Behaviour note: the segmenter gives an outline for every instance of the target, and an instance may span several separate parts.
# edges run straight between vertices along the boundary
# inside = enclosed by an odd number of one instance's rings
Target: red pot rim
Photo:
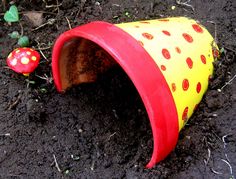
[[[130,35],[121,29],[114,25],[106,22],[97,21],[85,25],[74,28],[61,34],[54,45],[52,57],[52,67],[54,82],[58,91],[62,92],[60,77],[59,60],[60,53],[64,43],[75,37],[80,37],[92,41],[107,51],[122,68],[133,82],[140,95],[148,114],[151,125],[153,136],[153,153],[150,161],[146,166],[147,168],[151,168],[158,162],[164,159],[173,149],[177,143],[179,126],[178,128],[178,117],[176,107],[171,92],[165,79],[160,70],[152,58],[142,46]]]

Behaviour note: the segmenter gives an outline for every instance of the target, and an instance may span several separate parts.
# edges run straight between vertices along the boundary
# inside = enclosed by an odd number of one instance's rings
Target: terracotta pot
[[[151,168],[158,162],[164,159],[173,149],[177,142],[179,132],[183,127],[192,114],[194,110],[201,100],[208,87],[208,80],[213,72],[213,61],[218,55],[218,48],[209,32],[203,26],[191,19],[183,17],[175,17],[156,20],[141,21],[114,25],[106,22],[94,22],[74,28],[60,35],[54,46],[52,58],[52,67],[54,80],[57,90],[62,92],[74,85],[86,82],[91,82],[95,81],[98,74],[102,73],[112,66],[118,64],[125,71],[132,81],[137,89],[143,101],[149,117],[152,129],[154,144],[152,158],[146,167]]]

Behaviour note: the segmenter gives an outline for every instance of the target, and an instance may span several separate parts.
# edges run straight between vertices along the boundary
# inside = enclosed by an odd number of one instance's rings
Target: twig
[[[49,62],[49,61],[42,51],[41,46],[40,48],[40,43],[36,40],[35,40],[37,44],[38,49],[40,53],[47,62]]]
[[[56,7],[59,14],[59,6],[63,5],[62,4],[62,3],[59,4],[58,0],[56,0],[56,5],[48,5],[47,6],[47,2],[44,0],[43,1],[46,5],[45,7],[48,8],[55,8]]]
[[[57,160],[54,154],[53,155],[55,166],[57,168],[58,172],[62,173],[61,172],[61,170],[57,162]]]
[[[112,6],[120,7],[120,5],[118,4],[113,3]]]
[[[76,20],[78,16],[79,16],[81,12],[84,7],[85,4],[87,0],[81,0],[80,7],[75,16],[75,19],[73,20]]]
[[[222,175],[223,173],[216,171],[212,168],[211,167],[212,172],[219,175]]]
[[[10,136],[10,133],[6,133],[4,134],[0,134],[0,136],[5,136],[6,137]]]
[[[227,143],[225,142],[225,138],[229,135],[224,135],[222,138],[222,139],[224,146],[223,145],[224,149],[225,150],[226,150],[226,147]],[[225,151],[225,155],[226,159],[230,162],[230,161],[226,152],[227,151]]]
[[[94,169],[95,161],[93,160],[90,168],[93,172]]]
[[[72,29],[69,19],[66,17],[65,17],[67,21],[69,28],[70,29]]]
[[[107,140],[111,140],[109,139],[114,136],[116,133],[115,131],[114,133],[110,135],[107,139]]]
[[[226,151],[225,152],[225,154],[226,160],[222,159],[220,159],[224,162],[229,166],[231,175],[233,178],[234,179],[235,177],[233,175],[233,171],[232,167],[230,163],[230,161],[226,152]],[[225,137],[226,139],[229,135],[228,133],[226,136],[225,134],[222,138],[222,139],[224,146],[224,151],[225,149],[226,150],[226,146],[227,144],[225,140]]]
[[[56,0],[57,6],[57,14],[59,14],[59,4],[58,0]]]
[[[3,66],[4,69],[9,69],[11,68],[7,66]],[[3,60],[2,58],[1,60]]]
[[[35,50],[47,50],[52,48],[52,46],[47,46],[49,47],[45,47],[35,48]]]
[[[221,159],[222,161],[226,163],[229,167],[231,176],[234,178],[233,174],[233,170],[231,164],[227,161],[223,159]]]
[[[209,23],[214,24],[214,39],[215,43],[218,43],[217,32],[217,24],[213,21],[206,21]]]
[[[191,8],[193,12],[195,11],[194,7],[192,5],[188,4],[190,1],[191,0],[184,1],[186,2],[181,2],[181,0],[176,0],[176,4],[189,7],[190,8]]]
[[[225,137],[226,139],[228,137],[228,133],[226,136],[225,134],[222,138],[222,140],[224,144],[224,148],[226,148],[226,144],[227,145],[225,141]]]
[[[44,74],[44,76],[40,76],[36,74],[35,75],[35,76],[46,81],[47,83],[51,84],[53,80],[53,78],[52,77],[48,77],[47,74]],[[52,75],[51,74],[51,76],[52,76]]]
[[[10,110],[16,106],[19,102],[22,95],[20,94],[19,94],[16,100],[11,104],[9,106],[7,109],[8,110]]]
[[[22,37],[24,32],[22,24],[20,21],[19,23],[21,30],[21,35]]]
[[[49,62],[49,61],[40,48],[39,50],[44,59]]]
[[[63,4],[61,2],[59,5],[57,0],[57,5],[47,5],[44,7],[49,8],[55,8],[56,7],[57,8]]]
[[[204,160],[205,164],[206,165],[207,165],[210,159],[211,155],[211,151],[208,147],[208,156],[207,160]]]
[[[53,19],[49,19],[47,22],[31,30],[31,31],[35,31],[47,25],[51,25],[57,20]]]
[[[221,92],[224,88],[232,83],[232,82],[236,77],[236,75],[234,75],[229,81],[225,83],[226,84],[222,86],[218,91],[220,91]]]
[[[219,141],[221,141],[221,137],[220,139],[219,135],[217,135],[213,130],[212,133],[216,136]]]

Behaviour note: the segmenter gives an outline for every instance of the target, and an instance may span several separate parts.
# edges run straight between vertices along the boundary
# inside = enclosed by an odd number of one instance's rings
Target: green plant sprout
[[[32,85],[36,84],[36,82],[32,80],[26,79],[25,78],[27,88],[29,88],[30,85]]]
[[[13,31],[10,35],[9,33],[9,36],[14,39],[18,39],[18,40],[17,44],[21,47],[25,47],[29,46],[30,42],[29,44],[29,38],[27,36],[23,36],[23,28],[20,22],[18,9],[17,8],[15,5],[11,5],[8,11],[5,12],[4,16],[4,20],[9,23],[15,22],[19,22],[19,23],[21,27],[21,36],[17,31]]]
[[[28,36],[21,36],[18,40],[17,44],[22,47],[26,47],[29,46],[29,40]]]
[[[4,15],[4,20],[7,22],[19,22],[19,15],[17,7],[14,5],[13,4],[7,12],[6,10],[6,13]]]
[[[46,88],[40,88],[39,91],[44,94],[46,94],[48,92]]]
[[[8,34],[11,38],[16,39],[20,38],[20,35],[18,31],[13,31],[12,33]]]
[[[223,46],[220,50],[220,54],[225,53],[225,50]]]

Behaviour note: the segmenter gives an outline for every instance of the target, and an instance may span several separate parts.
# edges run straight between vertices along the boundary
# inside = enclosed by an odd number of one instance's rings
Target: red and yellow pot
[[[212,36],[202,25],[191,19],[184,17],[175,17],[156,20],[143,21],[119,24],[114,25],[106,22],[94,22],[81,26],[75,28],[61,34],[54,46],[52,58],[52,67],[54,80],[57,90],[62,92],[74,85],[82,83],[95,81],[98,74],[103,72],[114,65],[119,64],[131,79],[138,91],[143,101],[149,117],[152,129],[154,144],[152,158],[146,167],[151,168],[158,162],[164,159],[173,149],[177,142],[179,132],[183,127],[192,114],[194,110],[201,100],[208,87],[208,80],[213,72],[213,61],[218,55],[217,47]]]

